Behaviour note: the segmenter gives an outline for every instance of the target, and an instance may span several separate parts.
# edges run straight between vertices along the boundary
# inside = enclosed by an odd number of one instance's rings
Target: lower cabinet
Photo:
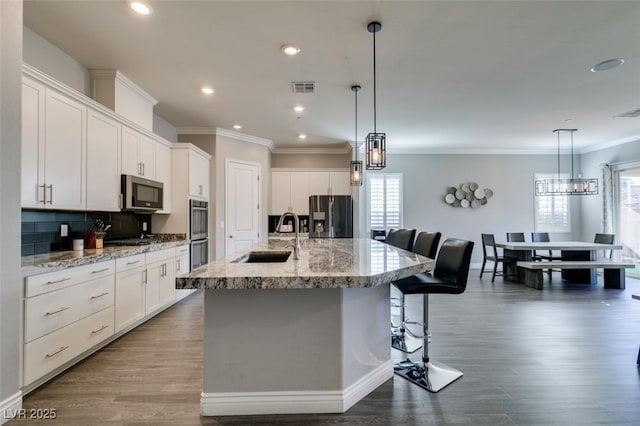
[[[175,276],[189,271],[189,245],[140,254],[25,278],[24,323],[24,356],[23,383],[27,387],[64,365],[118,333],[143,321],[181,298],[175,289]]]

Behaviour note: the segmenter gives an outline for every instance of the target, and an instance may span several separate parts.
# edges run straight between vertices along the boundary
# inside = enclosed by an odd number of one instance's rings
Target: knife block
[[[93,231],[89,231],[87,232],[86,241],[86,248],[91,249],[96,249],[103,248],[103,237],[102,233],[97,233]]]

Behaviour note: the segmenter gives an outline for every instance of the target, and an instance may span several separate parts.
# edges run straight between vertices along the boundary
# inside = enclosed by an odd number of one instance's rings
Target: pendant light
[[[366,169],[371,170],[380,170],[386,168],[386,133],[377,133],[376,120],[377,119],[376,112],[376,53],[375,34],[381,30],[381,23],[374,21],[367,25],[368,31],[373,34],[373,93],[374,103],[373,107],[374,113],[374,131],[366,136]]]
[[[556,129],[552,131],[557,134],[557,144],[558,148],[557,161],[557,178],[536,180],[535,185],[535,196],[562,195],[594,195],[598,193],[598,180],[594,178],[583,178],[579,172],[578,178],[574,178],[573,134],[579,129]],[[560,169],[560,132],[569,132],[571,144],[570,150],[571,156],[571,175],[570,179],[565,179],[561,178]]]
[[[351,88],[355,95],[355,133],[354,142],[355,156],[355,160],[350,162],[350,178],[352,186],[361,186],[363,182],[362,161],[358,161],[358,143],[357,134],[358,126],[357,128],[358,108],[357,94],[361,89],[361,85],[352,85]]]

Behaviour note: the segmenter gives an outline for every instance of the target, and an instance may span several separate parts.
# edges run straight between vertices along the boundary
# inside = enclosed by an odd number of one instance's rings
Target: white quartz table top
[[[564,250],[568,251],[593,250],[618,250],[622,249],[622,245],[616,244],[606,244],[589,242],[567,241],[555,241],[551,242],[497,242],[496,247],[512,250]]]
[[[370,239],[311,239],[301,240],[301,260],[293,260],[293,252],[285,263],[233,263],[251,251],[278,250],[293,250],[286,247],[291,241],[270,240],[259,243],[247,249],[195,269],[191,273],[176,277],[176,288],[185,289],[283,289],[344,288],[373,287],[386,284],[398,279],[431,270],[434,264],[434,260]]]

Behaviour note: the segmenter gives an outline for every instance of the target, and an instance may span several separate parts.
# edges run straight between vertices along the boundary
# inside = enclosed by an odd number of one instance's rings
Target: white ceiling
[[[441,1],[250,1],[150,1],[154,11],[148,18],[133,14],[125,1],[24,1],[24,24],[90,68],[116,68],[159,100],[155,112],[178,128],[231,128],[236,122],[243,125],[242,133],[272,139],[277,147],[325,146],[354,140],[354,96],[349,87],[356,82],[364,87],[359,94],[359,141],[373,128],[373,38],[365,27],[374,18],[383,24],[377,36],[377,130],[387,133],[388,151],[465,152],[531,152],[555,150],[556,140],[551,130],[560,127],[576,127],[575,145],[578,149],[640,139],[640,118],[613,118],[618,114],[640,107],[640,1]],[[609,72],[590,73],[592,65],[611,58],[625,58],[626,64]],[[317,94],[293,94],[291,81],[317,81]],[[287,57],[279,51],[283,43],[296,43],[303,51],[296,57]],[[291,107],[298,103],[306,106],[303,118],[297,118]],[[206,84],[215,87],[215,94],[207,98],[199,89]],[[300,131],[309,135],[306,141],[299,141],[296,136]]]

